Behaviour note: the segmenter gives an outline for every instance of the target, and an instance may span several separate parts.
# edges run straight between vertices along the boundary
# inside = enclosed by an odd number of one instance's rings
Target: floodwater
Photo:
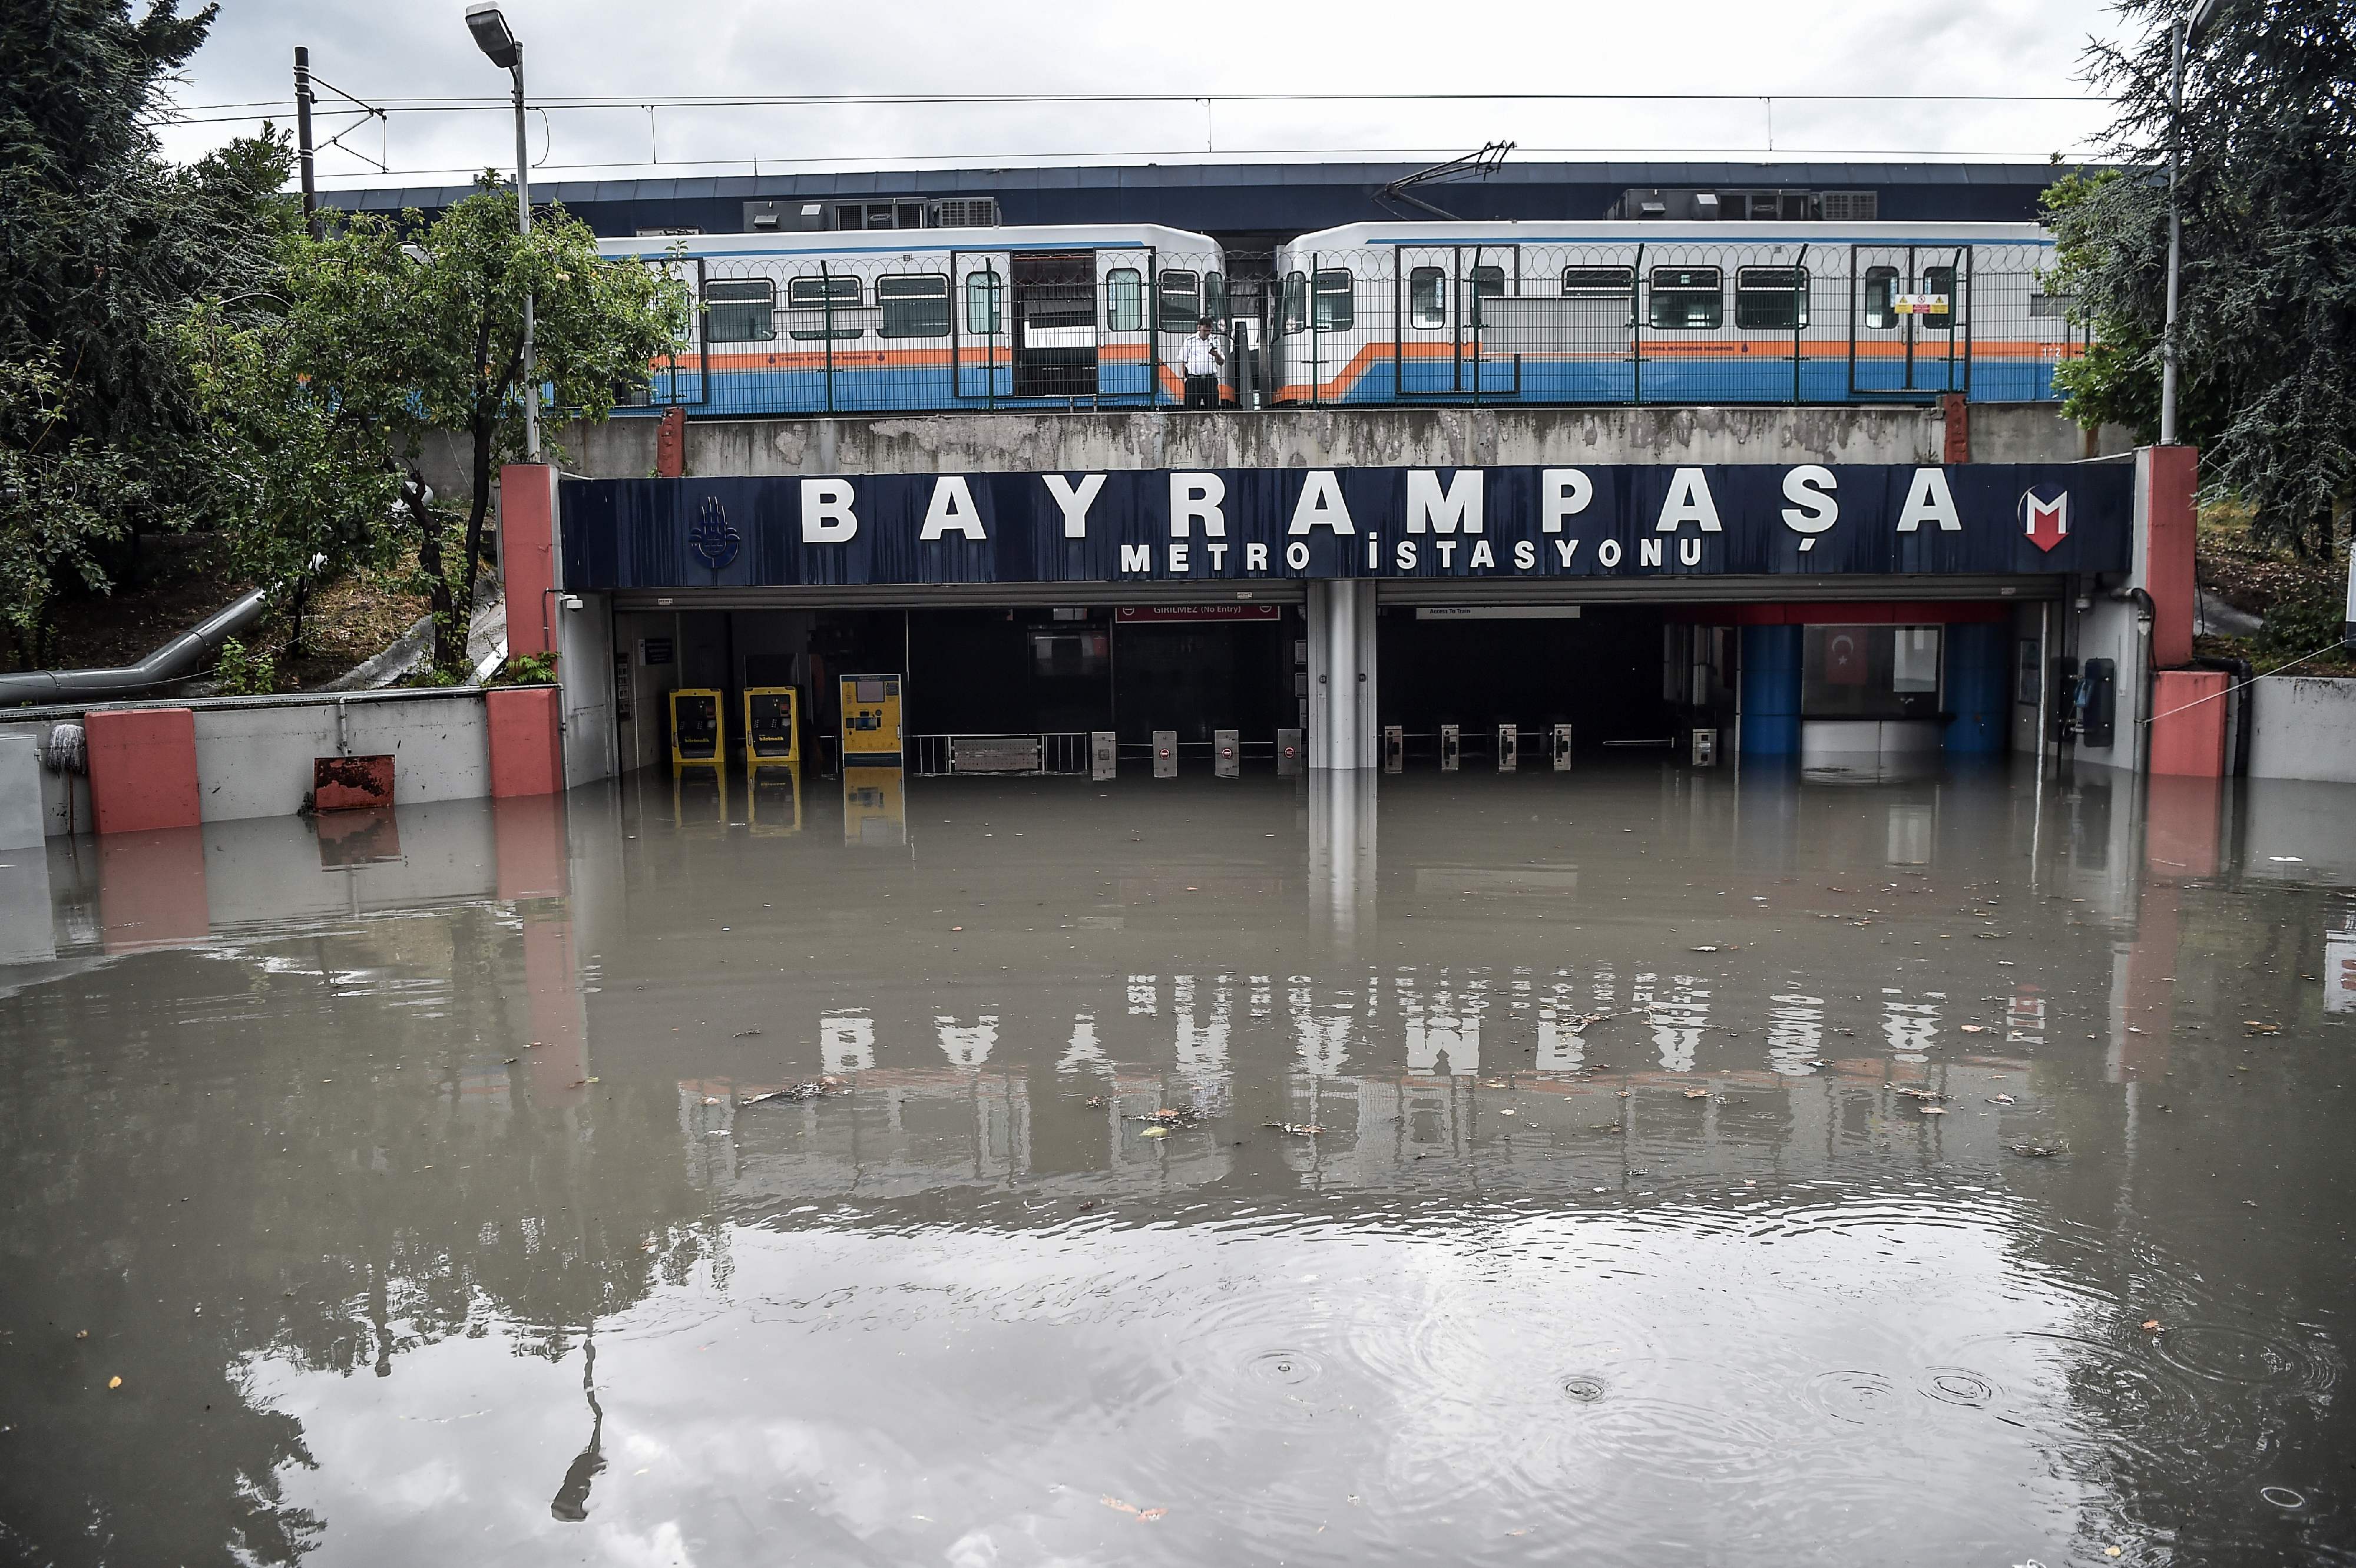
[[[1981,1563],[2222,1564],[2356,1562],[2351,1057],[2356,1042],[2356,791],[2004,773],[1826,782],[1633,765],[1625,769],[1332,780],[809,779],[755,797],[645,778],[545,800],[250,823],[0,854],[0,1559],[53,1564]]]

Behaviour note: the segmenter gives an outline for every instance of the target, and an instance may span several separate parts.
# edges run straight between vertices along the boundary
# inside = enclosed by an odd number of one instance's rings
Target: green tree
[[[48,611],[63,583],[74,580],[95,591],[108,584],[100,552],[122,537],[126,511],[147,499],[138,466],[115,444],[72,432],[70,400],[52,370],[38,361],[0,361],[0,612],[20,668],[39,668],[51,657]]]
[[[387,460],[398,472],[436,624],[434,663],[446,671],[461,660],[496,467],[523,454],[522,308],[528,291],[534,300],[536,362],[545,407],[584,420],[605,418],[620,392],[645,380],[648,363],[676,339],[689,317],[686,290],[653,267],[601,258],[591,230],[553,208],[522,235],[513,199],[487,175],[479,189],[427,223],[412,211],[398,221],[358,214],[317,242],[298,242],[288,272],[289,315],[301,324],[299,369],[357,428],[373,432]],[[472,499],[458,539],[430,500],[420,464],[425,439],[436,430],[455,433],[469,457]]]
[[[2226,0],[2189,59],[2181,128],[2182,285],[2179,321],[2181,432],[2204,446],[2210,478],[2252,501],[2261,535],[2316,553],[2329,548],[2334,511],[2356,482],[2356,11],[2347,0]],[[2165,294],[2172,33],[2188,0],[2121,0],[2119,14],[2144,30],[2134,43],[2093,48],[2088,76],[2119,101],[2106,151],[2127,173],[2064,179],[2047,197],[2048,220],[2060,241],[2054,290],[2073,295],[2100,347],[2060,378],[2078,421],[2119,420],[2149,435],[2157,426]]]
[[[284,142],[268,136],[236,144],[183,168],[164,162],[150,133],[166,81],[204,39],[214,8],[179,16],[176,0],[156,0],[134,21],[128,0],[9,0],[0,16],[0,462],[10,467],[12,499],[0,498],[6,558],[0,564],[0,614],[15,634],[20,659],[46,658],[48,609],[64,587],[107,591],[127,542],[134,570],[140,534],[191,521],[203,468],[199,417],[169,328],[190,300],[203,294],[241,301],[266,266],[286,204],[280,195],[288,167]]]

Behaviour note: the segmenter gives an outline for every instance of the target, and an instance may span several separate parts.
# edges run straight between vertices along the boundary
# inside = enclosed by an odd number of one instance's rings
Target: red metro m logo
[[[2041,552],[2050,553],[2069,534],[2068,493],[2062,486],[2042,483],[2024,492],[2018,506],[2024,536]]]

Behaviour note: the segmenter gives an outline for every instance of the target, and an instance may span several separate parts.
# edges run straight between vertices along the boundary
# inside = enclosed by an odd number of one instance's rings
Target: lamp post
[[[2181,224],[2178,196],[2181,154],[2181,132],[2186,60],[2189,49],[2196,46],[2219,8],[2222,0],[2198,0],[2173,27],[2169,176],[2169,241],[2163,347],[2163,382],[2161,399],[2159,445],[2176,445],[2179,367],[2177,328],[2179,291]]]
[[[520,233],[529,237],[531,222],[522,46],[509,26],[496,0],[484,0],[468,7],[465,18],[475,41],[491,63],[509,71],[512,77],[515,110],[517,188]],[[521,364],[525,391],[525,447],[527,461],[540,461],[539,410],[540,388],[535,368],[533,297],[528,286],[523,304]]]

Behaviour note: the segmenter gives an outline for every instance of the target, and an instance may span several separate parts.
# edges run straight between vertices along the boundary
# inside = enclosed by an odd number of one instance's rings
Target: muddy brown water
[[[2350,1376],[2356,964],[2356,791],[1983,773],[1882,781],[1685,772],[1642,764],[1576,773],[1329,780],[805,780],[755,800],[640,778],[554,800],[423,807],[1,853],[0,1559],[45,1563],[2263,1563],[2356,1560]]]

